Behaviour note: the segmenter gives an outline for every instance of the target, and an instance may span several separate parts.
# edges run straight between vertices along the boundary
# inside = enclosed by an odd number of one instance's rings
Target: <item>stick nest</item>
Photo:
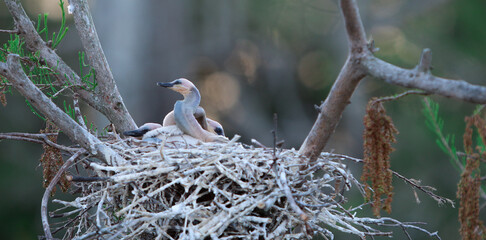
[[[192,239],[305,239],[320,234],[330,239],[334,238],[332,229],[364,237],[379,232],[367,226],[384,220],[353,217],[355,209],[345,210],[340,206],[344,201],[343,192],[350,189],[352,183],[362,188],[338,158],[324,152],[319,159],[302,170],[301,158],[296,150],[257,148],[245,146],[234,139],[227,143],[207,143],[189,144],[183,140],[171,141],[171,137],[166,135],[162,143],[157,143],[113,137],[105,142],[128,161],[120,164],[109,164],[82,160],[92,172],[88,174],[101,181],[76,183],[78,195],[73,201],[53,200],[63,206],[53,212],[69,219],[62,223],[67,230],[64,239]]]

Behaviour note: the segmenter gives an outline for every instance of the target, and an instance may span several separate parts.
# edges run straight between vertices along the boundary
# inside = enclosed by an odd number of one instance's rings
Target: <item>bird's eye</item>
[[[217,133],[216,134],[224,136],[224,132],[222,128],[218,127],[217,127],[213,130]]]
[[[173,83],[174,85],[179,84],[181,84],[181,81],[179,80],[175,80]]]

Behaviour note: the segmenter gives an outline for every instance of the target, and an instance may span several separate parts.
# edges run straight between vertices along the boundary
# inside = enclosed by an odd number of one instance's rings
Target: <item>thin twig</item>
[[[63,92],[68,89],[71,89],[75,87],[72,85],[64,85],[66,86],[62,86],[64,87],[51,96],[51,98],[55,98]]]
[[[257,146],[258,147],[262,148],[267,149],[267,147],[261,143],[259,141],[255,139],[251,139],[251,143]]]
[[[297,204],[295,200],[292,195],[292,193],[288,185],[286,177],[285,171],[281,171],[277,179],[277,182],[280,188],[284,191],[287,198],[287,200],[291,207],[298,215],[302,221],[306,221],[309,220],[309,216],[305,213],[302,210]]]
[[[425,187],[418,184],[416,182],[409,179],[405,177],[394,171],[392,171],[395,176],[401,179],[412,186],[425,193],[430,196],[440,204],[448,203],[451,204],[452,207],[454,207],[454,201],[450,200],[450,199],[439,196],[432,192],[427,189],[429,187]]]
[[[66,178],[68,181],[75,182],[93,182],[106,181],[110,179],[109,177],[89,177],[81,176],[67,175]]]
[[[41,144],[45,143],[44,142],[40,140],[36,139],[30,138],[19,136],[11,136],[3,134],[0,134],[0,139],[15,140],[25,141],[30,142]]]
[[[416,183],[416,181],[411,180],[392,170],[392,174],[401,179],[412,186],[413,187],[423,192],[431,197],[435,200],[440,204],[449,203],[453,208],[454,206],[454,201],[444,197],[442,197],[436,194],[429,190],[428,191],[429,187],[424,186],[426,187],[420,185]],[[333,156],[338,157],[342,159],[350,160],[359,163],[363,163],[363,160],[361,159],[356,158],[340,154],[328,153],[330,154],[325,154],[332,157]]]
[[[405,227],[402,225],[400,225],[400,226],[407,237],[407,239],[412,240],[412,239]]]
[[[402,93],[390,96],[385,97],[381,97],[373,101],[376,102],[382,102],[393,101],[397,100],[406,96],[413,95],[430,95],[430,93],[428,93],[422,90],[409,90]]]
[[[67,222],[62,226],[53,231],[52,230],[52,234],[55,234],[61,230],[65,228],[72,223],[78,219],[82,216],[94,206],[92,205],[88,207],[80,212],[78,215]]]
[[[35,143],[44,144],[44,143],[55,148],[57,148],[64,151],[71,152],[75,152],[80,150],[80,148],[73,148],[61,145],[53,142],[49,140],[48,136],[50,135],[54,135],[57,133],[44,133],[40,134],[24,133],[17,133],[13,132],[11,133],[0,133],[0,139],[17,140],[31,142]]]
[[[18,29],[8,30],[0,29],[0,33],[16,34],[19,32]]]

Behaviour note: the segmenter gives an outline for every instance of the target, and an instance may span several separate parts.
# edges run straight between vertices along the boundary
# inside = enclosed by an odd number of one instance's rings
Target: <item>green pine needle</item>
[[[60,0],[59,7],[60,5],[62,15],[61,22],[61,26],[57,35],[57,37],[55,31],[53,34],[52,43],[53,41],[52,48],[56,48],[65,36],[69,28],[67,27],[66,26],[66,19],[65,15],[64,4],[63,0]]]
[[[87,87],[83,87],[85,90],[94,91],[94,90],[97,86],[95,70],[85,63],[85,54],[84,52],[80,52],[78,53],[79,59],[80,75],[82,76],[81,81],[87,85]],[[89,72],[85,75],[83,75],[84,69],[85,67],[89,67]],[[92,81],[89,80],[92,79]]]
[[[37,111],[26,98],[25,101],[27,105],[35,115],[44,121],[46,121],[46,118],[44,117],[39,113]]]
[[[436,143],[443,152],[449,155],[451,164],[460,172],[461,172],[465,165],[465,159],[461,158],[460,160],[457,154],[457,150],[455,146],[455,136],[450,134],[445,135],[443,132],[444,121],[440,118],[439,113],[439,104],[434,102],[430,98],[426,97],[422,101],[423,105],[423,109],[422,111],[425,117],[426,121],[426,126],[433,132],[434,132],[437,138]]]

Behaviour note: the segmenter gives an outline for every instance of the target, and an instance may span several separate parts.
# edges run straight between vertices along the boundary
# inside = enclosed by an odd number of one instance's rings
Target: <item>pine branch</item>
[[[450,139],[449,135],[445,136],[442,131],[443,123],[442,119],[439,118],[438,113],[438,105],[427,98],[424,98],[423,102],[424,108],[424,114],[427,120],[427,124],[430,129],[438,136],[437,143],[442,150],[449,155],[452,160],[452,164],[461,172],[465,171],[464,170],[464,166],[461,162],[456,153],[455,145],[449,144],[449,139]],[[452,137],[452,144],[454,141]]]
[[[56,105],[42,92],[32,83],[23,70],[19,61],[20,57],[14,54],[9,54],[7,57],[7,63],[0,62],[0,74],[9,79],[15,89],[21,93],[31,104],[45,116],[58,126],[72,141],[77,143],[101,160],[107,162],[115,161],[116,162],[124,162],[124,159],[94,136],[78,124],[69,116]]]
[[[44,41],[35,28],[26,13],[19,0],[4,0],[8,9],[14,20],[19,33],[25,41],[25,45],[28,50],[32,52],[38,52],[40,57],[44,60],[49,67],[57,72],[61,80],[67,84],[83,85],[83,79],[70,68],[55,52],[50,46],[50,44]],[[106,81],[105,86],[98,89],[93,93],[83,88],[76,88],[75,90],[84,101],[107,117],[110,122],[114,124],[119,131],[125,131],[135,129],[136,125],[126,108],[118,91],[113,81],[106,78],[99,78],[99,83]],[[106,70],[94,68],[100,76],[104,76]],[[88,25],[84,28],[92,28],[94,32],[94,25]],[[80,31],[80,36],[84,36],[88,32]],[[77,11],[80,14],[89,14],[89,13]],[[91,49],[88,51],[96,51],[96,49]],[[98,54],[103,54],[102,51]],[[108,63],[105,68],[108,68]]]

